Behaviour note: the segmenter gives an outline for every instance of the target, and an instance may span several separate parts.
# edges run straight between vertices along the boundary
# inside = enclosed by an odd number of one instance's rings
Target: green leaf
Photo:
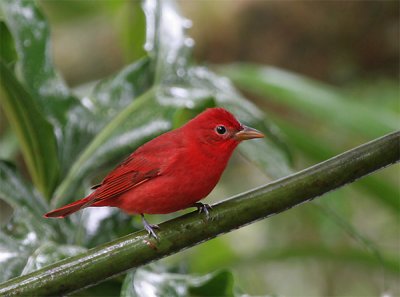
[[[49,226],[42,224],[30,211],[27,207],[22,206],[15,209],[14,215],[10,222],[0,230],[0,267],[2,267],[2,272],[0,275],[0,283],[6,280],[20,275],[28,261],[29,258],[40,245],[51,238],[57,237]]]
[[[47,207],[46,203],[41,195],[36,191],[33,188],[28,182],[24,181],[20,175],[16,171],[15,167],[8,163],[0,160],[0,198],[5,201],[11,206],[15,209],[24,208],[28,209],[30,213],[38,217],[41,217],[45,211]]]
[[[97,84],[89,97],[90,102],[85,103],[95,115],[105,123],[107,123],[121,111],[125,108],[136,98],[149,89],[150,89],[153,83],[153,74],[150,67],[150,59],[147,57],[125,67],[121,71],[109,78],[104,79]]]
[[[68,245],[59,245],[52,242],[48,242],[40,243],[36,241],[37,233],[30,233],[21,240],[16,240],[12,237],[6,236],[0,232],[3,238],[0,241],[0,251],[2,255],[0,260],[0,264],[4,270],[2,268],[2,273],[0,276],[0,282],[3,282],[11,278],[29,273],[39,269],[45,266],[68,257],[74,256],[87,250],[83,247]],[[24,241],[36,240],[35,242],[25,246]]]
[[[0,20],[0,57],[8,64],[16,61],[16,52],[14,42],[10,33],[6,25],[3,21]]]
[[[144,58],[134,63],[127,66],[118,73],[97,83],[89,95],[83,97],[82,104],[70,110],[68,114],[68,120],[64,129],[64,139],[63,144],[60,148],[60,152],[62,168],[62,175],[64,176],[74,163],[70,160],[73,160],[80,154],[93,139],[95,135],[119,113],[127,107],[133,100],[144,92],[150,87],[152,80],[151,70],[149,66],[149,58]]]
[[[141,8],[142,3],[139,1],[122,1],[120,7],[120,13],[123,16],[117,21],[121,24],[117,27],[119,27],[121,43],[122,43],[122,48],[124,51],[124,55],[129,61],[138,59],[147,54],[144,48],[146,29],[145,18],[143,10]],[[108,4],[113,5],[118,2],[107,1]]]
[[[364,135],[369,138],[377,137],[398,129],[398,118],[394,113],[382,108],[371,109],[364,104],[347,98],[334,88],[308,78],[280,69],[269,66],[261,66],[249,64],[233,64],[218,68],[222,73],[230,78],[239,86],[245,90],[256,94],[292,108],[303,113],[350,131]]]
[[[18,137],[27,166],[34,183],[47,199],[50,197],[58,179],[59,169],[56,141],[52,127],[42,113],[31,96],[25,89],[16,79],[13,74],[4,63],[0,60],[0,90],[2,107],[10,123]]]
[[[0,227],[0,267],[2,267],[2,272],[0,275],[0,283],[10,278],[21,275],[22,271],[26,273],[42,265],[48,264],[62,257],[71,255],[66,253],[65,246],[59,250],[53,249],[52,253],[47,255],[49,250],[39,252],[37,249],[51,241],[57,240],[61,241],[74,233],[68,229],[64,222],[59,222],[47,220],[42,217],[47,207],[46,203],[43,198],[29,183],[25,181],[16,172],[15,168],[10,164],[0,160],[0,199],[5,202],[13,208],[13,212],[10,219],[5,225]]]
[[[208,279],[201,283],[192,284],[189,290],[191,295],[198,296],[234,296],[234,281],[232,273],[226,270],[222,270],[217,272],[213,273],[207,275]]]
[[[199,276],[185,274],[173,273],[162,270],[160,266],[154,266],[140,268],[134,271],[129,272],[126,277],[121,292],[121,297],[129,297],[166,296],[175,297],[198,296],[236,296],[233,277],[231,272],[224,270]]]
[[[82,242],[85,247],[94,247],[139,230],[138,225],[132,220],[132,216],[126,214],[115,208],[96,208],[98,209],[88,208],[83,211],[80,223],[84,228],[79,236],[84,237],[82,239],[78,237],[77,243]]]
[[[68,110],[79,102],[70,93],[70,92],[55,70],[52,61],[50,39],[50,31],[47,22],[37,7],[35,1],[27,0],[4,0],[0,2],[0,7],[5,17],[5,21],[10,32],[14,40],[18,58],[16,69],[19,80],[37,103],[44,114],[49,120],[59,128],[65,124]]]
[[[30,184],[22,179],[16,172],[15,168],[10,164],[6,162],[0,161],[0,199],[5,202],[13,208],[13,212],[9,221],[4,226],[0,226],[0,267],[2,267],[2,272],[0,275],[0,283],[10,278],[18,276],[22,273],[26,273],[35,269],[72,254],[68,254],[65,246],[58,248],[54,243],[51,253],[49,249],[44,250],[40,247],[44,244],[48,247],[50,241],[57,240],[61,241],[73,233],[63,222],[59,222],[47,220],[41,217],[47,208],[46,203],[40,193],[34,190]]]
[[[189,270],[198,272],[202,273],[210,270],[217,269],[221,267],[228,267],[237,262],[240,258],[230,242],[224,238],[218,237],[214,239],[204,243],[198,246],[192,250],[192,254],[190,256],[190,260],[188,264]]]
[[[45,266],[69,257],[77,255],[86,251],[86,249],[80,246],[70,245],[60,245],[53,242],[44,242],[30,255],[24,268],[21,274],[24,275],[39,269]]]
[[[186,35],[186,30],[190,27],[191,22],[181,16],[175,1],[166,0],[164,1],[144,1],[143,8],[146,18],[146,41],[145,48],[152,59],[155,71],[155,84],[161,84],[172,85],[177,81],[185,74],[188,63],[188,58],[194,43],[192,39]]]

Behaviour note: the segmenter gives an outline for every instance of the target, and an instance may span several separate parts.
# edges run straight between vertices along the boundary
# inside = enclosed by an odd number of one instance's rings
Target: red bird
[[[47,213],[43,217],[63,218],[83,208],[106,206],[118,207],[128,214],[140,214],[145,228],[150,236],[157,237],[153,229],[159,226],[150,224],[144,219],[144,214],[163,214],[173,212],[190,207],[196,207],[208,216],[209,205],[197,202],[210,193],[219,180],[233,151],[242,140],[265,137],[261,132],[243,125],[229,112],[221,108],[211,108],[203,112],[180,128],[163,134],[141,146],[105,177],[101,183],[91,188],[96,190],[86,197],[77,201]]]

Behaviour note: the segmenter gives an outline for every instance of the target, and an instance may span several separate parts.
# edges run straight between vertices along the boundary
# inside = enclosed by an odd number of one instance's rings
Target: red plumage
[[[168,213],[189,207],[209,194],[220,178],[234,149],[242,140],[263,137],[261,133],[254,129],[244,126],[238,122],[232,114],[221,108],[212,108],[205,111],[178,129],[165,133],[141,146],[105,177],[101,184],[94,187],[94,192],[82,199],[47,213],[43,216],[61,218],[69,215],[83,208],[90,207],[109,206],[118,207],[130,214],[155,214]]]

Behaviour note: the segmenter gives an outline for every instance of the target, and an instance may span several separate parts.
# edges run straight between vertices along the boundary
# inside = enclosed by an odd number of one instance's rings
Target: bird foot
[[[210,211],[212,210],[212,206],[208,204],[204,204],[200,202],[198,202],[194,204],[193,207],[196,207],[199,213],[205,213],[207,221],[210,217],[209,212]]]
[[[161,228],[157,225],[148,223],[143,214],[141,214],[142,218],[143,225],[146,231],[147,231],[150,238],[152,237],[156,239],[158,242],[159,238],[156,234],[154,229],[160,230],[159,229]]]

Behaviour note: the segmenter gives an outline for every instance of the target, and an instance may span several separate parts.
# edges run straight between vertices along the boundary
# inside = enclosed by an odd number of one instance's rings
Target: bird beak
[[[239,141],[251,139],[256,138],[264,138],[265,136],[264,134],[257,130],[253,128],[248,127],[243,125],[243,130],[242,130],[238,132],[234,135],[234,138]]]

